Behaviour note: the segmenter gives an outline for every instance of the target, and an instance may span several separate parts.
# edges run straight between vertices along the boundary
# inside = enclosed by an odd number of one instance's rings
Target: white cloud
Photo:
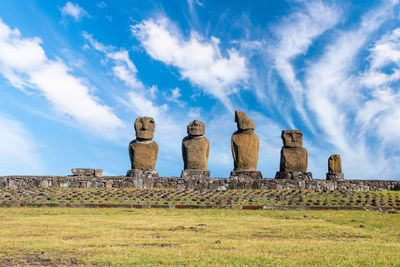
[[[150,56],[167,64],[178,68],[183,78],[189,80],[193,85],[198,86],[207,93],[217,98],[231,111],[233,110],[229,95],[237,91],[239,86],[245,82],[248,76],[248,71],[246,65],[246,59],[240,55],[237,50],[233,49],[228,50],[226,57],[222,55],[219,46],[219,40],[212,36],[210,40],[206,40],[197,33],[192,32],[189,40],[186,40],[170,21],[165,18],[159,18],[156,20],[147,20],[132,27],[132,31],[142,44]]]
[[[108,60],[112,60],[113,64],[112,70],[114,75],[128,86],[136,90],[144,90],[145,88],[142,82],[137,79],[137,69],[133,62],[130,60],[128,51],[124,49],[120,49],[118,50],[111,46],[106,46],[94,39],[93,36],[85,32],[84,31],[83,36],[89,43],[94,49],[105,54]]]
[[[297,72],[291,62],[298,56],[306,53],[313,41],[316,38],[337,24],[340,18],[340,13],[336,7],[326,5],[320,1],[311,1],[306,3],[304,10],[292,14],[288,17],[278,26],[274,30],[277,39],[277,43],[269,48],[271,57],[273,58],[274,67],[283,80],[292,97],[294,105],[297,110],[311,129],[313,128],[304,106],[304,89],[302,84],[297,77]],[[289,124],[291,120],[287,118]],[[276,97],[274,99],[280,99]]]
[[[38,151],[38,148],[29,131],[25,129],[22,124],[0,113],[0,128],[2,129],[0,132],[0,175],[25,175],[35,173],[43,173],[44,169],[44,163]]]
[[[309,66],[306,72],[305,85],[305,92],[308,108],[314,113],[317,124],[322,131],[320,135],[324,137],[338,152],[342,154],[344,170],[351,178],[374,176],[380,177],[393,174],[393,170],[388,169],[389,161],[385,159],[385,155],[380,143],[376,145],[366,142],[368,137],[377,138],[375,134],[369,135],[365,130],[369,127],[360,127],[360,114],[370,114],[372,109],[381,105],[371,105],[367,106],[363,104],[363,92],[358,81],[358,73],[354,73],[354,67],[355,61],[360,52],[375,31],[389,18],[393,5],[385,4],[364,15],[359,26],[355,29],[340,33],[333,43],[326,48],[321,58]],[[389,119],[386,123],[394,123],[394,119]],[[371,94],[367,97],[375,97],[377,94]],[[375,123],[369,120],[368,124]]]
[[[170,94],[169,95],[165,94],[165,97],[168,101],[173,102],[177,104],[182,107],[185,106],[186,103],[180,99],[182,95],[179,88],[177,87],[175,88],[170,90]]]
[[[67,66],[60,60],[49,60],[40,44],[41,40],[37,38],[23,38],[18,30],[12,30],[0,20],[0,73],[5,77],[16,87],[21,89],[27,87],[39,90],[53,106],[56,111],[66,114],[72,117],[87,128],[107,137],[113,136],[116,129],[122,126],[122,123],[109,107],[98,103],[99,99],[89,94],[89,88],[82,80],[70,74]]]
[[[170,110],[167,104],[157,105],[156,101],[158,90],[158,86],[147,87],[136,77],[137,71],[133,61],[129,57],[128,52],[122,48],[117,48],[105,45],[95,40],[90,34],[84,33],[84,37],[94,49],[104,54],[106,62],[111,61],[111,68],[115,77],[123,82],[127,87],[126,93],[123,92],[116,98],[126,109],[137,117],[148,116],[155,118],[156,128],[154,139],[159,145],[159,157],[158,162],[163,162],[155,167],[161,172],[165,171],[169,173],[174,172],[175,174],[181,170],[181,166],[175,162],[181,157],[180,147],[181,145],[181,140],[185,134],[186,127],[181,125],[181,122],[187,120],[185,111],[181,113]],[[132,130],[135,117],[132,117]],[[130,139],[135,137],[129,133]],[[179,91],[175,91],[176,98]]]
[[[74,4],[69,1],[68,1],[65,6],[60,9],[62,13],[63,16],[71,16],[73,17],[75,21],[79,21],[81,18],[88,15],[87,11],[85,10],[77,4]]]
[[[387,34],[381,37],[370,50],[370,57],[369,55],[370,64],[369,68],[364,74],[361,83],[367,87],[372,88],[377,88],[384,85],[400,80],[400,27]],[[381,70],[391,64],[395,65],[391,69],[390,73],[385,72]]]

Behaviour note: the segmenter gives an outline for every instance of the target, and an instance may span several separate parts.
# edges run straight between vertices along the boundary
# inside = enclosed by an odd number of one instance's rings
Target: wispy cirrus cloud
[[[398,128],[396,122],[400,116],[396,103],[399,99],[398,93],[388,85],[398,81],[398,69],[397,30],[383,35],[369,51],[369,56],[362,58],[378,30],[389,20],[393,18],[393,8],[397,5],[397,1],[383,1],[361,17],[361,21],[350,28],[340,29],[340,22],[347,19],[336,6],[319,1],[303,2],[304,8],[284,18],[282,23],[274,27],[276,40],[269,48],[270,56],[274,63],[272,70],[278,74],[284,86],[276,85],[275,90],[267,89],[276,107],[295,108],[291,111],[283,110],[287,123],[292,127],[302,126],[306,129],[311,130],[310,151],[320,155],[310,155],[310,166],[319,166],[315,171],[321,179],[326,167],[320,164],[325,162],[330,153],[342,153],[344,169],[348,178],[372,177],[390,177],[396,172],[389,167],[399,163],[399,158],[386,143],[398,139]],[[363,60],[369,60],[371,66],[364,72],[357,63]],[[288,106],[288,99],[281,99],[283,88],[289,92],[292,100]],[[332,30],[327,37],[315,47],[319,38],[330,29]],[[319,51],[310,57],[309,50],[312,46]],[[387,73],[388,65],[397,66]],[[300,115],[305,124],[301,123],[298,115]]]
[[[144,116],[150,116],[154,118],[156,123],[156,129],[154,140],[159,143],[160,157],[165,162],[173,162],[180,157],[180,142],[185,132],[185,127],[180,127],[179,122],[187,120],[186,116],[186,112],[178,112],[171,110],[167,103],[157,104],[158,94],[158,90],[156,86],[145,86],[137,77],[138,71],[127,50],[123,48],[118,48],[100,43],[91,34],[85,33],[83,35],[93,49],[103,54],[108,64],[104,67],[111,69],[113,76],[121,81],[126,87],[124,90],[120,91],[118,96],[116,96],[117,101],[123,105],[128,111],[137,117]],[[175,96],[172,95],[173,99],[164,99],[168,101],[177,100],[179,91],[176,91]],[[130,124],[132,128],[135,117],[132,115]],[[174,167],[179,170],[179,165]],[[160,169],[168,167],[164,165]],[[131,138],[134,138],[132,134]]]
[[[219,39],[212,37],[209,40],[202,37],[197,33],[192,30],[190,38],[184,38],[181,33],[171,21],[164,17],[146,20],[132,27],[132,31],[136,37],[140,40],[143,46],[151,57],[164,63],[170,65],[177,67],[182,77],[189,80],[193,85],[197,86],[207,93],[218,99],[231,111],[233,110],[232,104],[229,98],[231,94],[238,91],[240,86],[244,84],[248,76],[248,71],[246,65],[246,59],[240,55],[238,51],[232,48],[227,51],[227,56],[222,55],[219,45]]]
[[[325,48],[322,57],[307,68],[305,77],[305,92],[308,108],[315,116],[317,124],[324,134],[326,140],[343,155],[345,168],[352,177],[375,175],[390,175],[394,173],[387,167],[397,159],[387,157],[381,143],[377,140],[371,141],[371,137],[376,140],[376,135],[367,133],[360,124],[360,115],[367,109],[371,111],[372,106],[366,106],[367,102],[363,101],[367,98],[379,99],[377,92],[369,92],[368,95],[363,95],[363,90],[358,81],[363,78],[354,67],[355,62],[373,35],[382,25],[386,21],[392,17],[392,13],[395,3],[385,1],[381,6],[370,11],[363,16],[359,25],[347,31],[340,32],[331,44]],[[367,122],[373,124],[373,121]]]
[[[115,130],[122,126],[122,122],[113,112],[110,107],[100,103],[98,98],[90,94],[89,86],[81,79],[70,74],[70,69],[60,60],[50,60],[43,49],[39,38],[23,38],[17,28],[13,30],[0,20],[0,73],[9,80],[14,87],[21,89],[29,88],[38,91],[50,102],[52,107],[58,112],[71,117],[94,132],[107,137],[114,136]]]
[[[73,2],[68,1],[60,10],[63,16],[69,16],[73,17],[75,21],[80,21],[82,17],[89,16],[88,12],[77,4],[71,3]]]
[[[275,35],[276,41],[269,46],[269,53],[273,60],[273,68],[280,76],[291,96],[293,105],[300,114],[308,126],[312,128],[312,125],[305,109],[303,84],[299,80],[297,75],[298,71],[293,64],[293,61],[297,56],[306,54],[313,41],[325,32],[336,25],[340,21],[341,13],[337,7],[326,4],[320,1],[310,1],[305,4],[303,10],[293,13],[281,21],[283,22],[273,28]],[[286,117],[288,123],[293,127],[295,126],[291,119],[292,118]],[[274,99],[278,100],[280,98],[275,96]],[[270,93],[278,93],[270,91]]]

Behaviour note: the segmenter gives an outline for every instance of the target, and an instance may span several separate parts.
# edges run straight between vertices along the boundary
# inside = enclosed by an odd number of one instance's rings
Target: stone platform
[[[342,173],[327,173],[326,176],[326,180],[339,181],[344,181],[344,174]]]
[[[249,179],[258,180],[262,179],[262,173],[259,171],[232,171],[230,174],[230,179]]]
[[[312,173],[310,172],[292,172],[280,171],[282,172],[277,172],[275,178],[278,179],[287,179],[294,180],[311,181],[312,179]]]
[[[264,178],[256,180],[243,178],[239,179],[213,178],[202,179],[201,182],[192,179],[176,177],[157,177],[137,176],[133,177],[121,176],[105,176],[101,177],[85,176],[0,176],[0,188],[20,189],[41,188],[57,187],[78,188],[126,188],[130,187],[141,188],[157,188],[187,190],[201,190],[205,189],[212,190],[250,189],[280,190],[284,189],[299,190],[309,190],[320,191],[329,190],[352,191],[400,191],[400,180],[347,180],[343,181],[323,180],[316,179],[310,180],[274,179]]]

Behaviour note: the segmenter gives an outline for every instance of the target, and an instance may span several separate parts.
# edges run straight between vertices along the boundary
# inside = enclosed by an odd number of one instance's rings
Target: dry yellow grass
[[[192,265],[200,266],[219,265],[274,265],[278,266],[311,265],[327,266],[331,265],[352,266],[369,265],[400,266],[400,215],[368,211],[274,211],[208,210],[130,209],[26,208],[0,208],[0,265],[20,264],[25,265],[41,264],[46,265]]]

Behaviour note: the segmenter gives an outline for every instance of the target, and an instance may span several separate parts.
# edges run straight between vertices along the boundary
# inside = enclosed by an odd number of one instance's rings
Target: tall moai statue
[[[344,175],[342,172],[342,164],[341,159],[339,154],[334,154],[330,156],[328,160],[328,172],[326,175],[326,180],[340,181],[344,181]]]
[[[205,124],[199,120],[195,120],[187,125],[187,135],[182,141],[182,155],[184,163],[184,169],[182,172],[181,177],[183,178],[187,177],[196,178],[210,177],[210,173],[207,169],[207,165],[209,156],[209,140],[204,136],[205,132]]]
[[[257,171],[258,156],[259,148],[259,139],[257,135],[254,131],[256,127],[255,126],[253,121],[244,113],[236,110],[235,113],[235,121],[237,124],[238,131],[234,132],[231,138],[231,146],[232,154],[234,162],[234,169],[231,173],[230,178],[242,178],[261,179],[262,175],[260,171]]]
[[[134,126],[136,134],[136,139],[130,142],[129,147],[129,153],[131,164],[131,170],[128,170],[127,176],[134,177],[139,177],[144,175],[147,177],[158,177],[158,173],[155,169],[158,153],[158,144],[152,140],[154,136],[155,126],[155,120],[151,117],[138,117],[135,121]]]
[[[281,150],[280,165],[280,171],[276,173],[276,177],[274,178],[281,179],[312,180],[312,175],[310,172],[306,172],[308,164],[308,153],[306,149],[302,147],[303,143],[302,136],[302,131],[298,130],[283,130],[281,136],[283,142],[283,146]]]

